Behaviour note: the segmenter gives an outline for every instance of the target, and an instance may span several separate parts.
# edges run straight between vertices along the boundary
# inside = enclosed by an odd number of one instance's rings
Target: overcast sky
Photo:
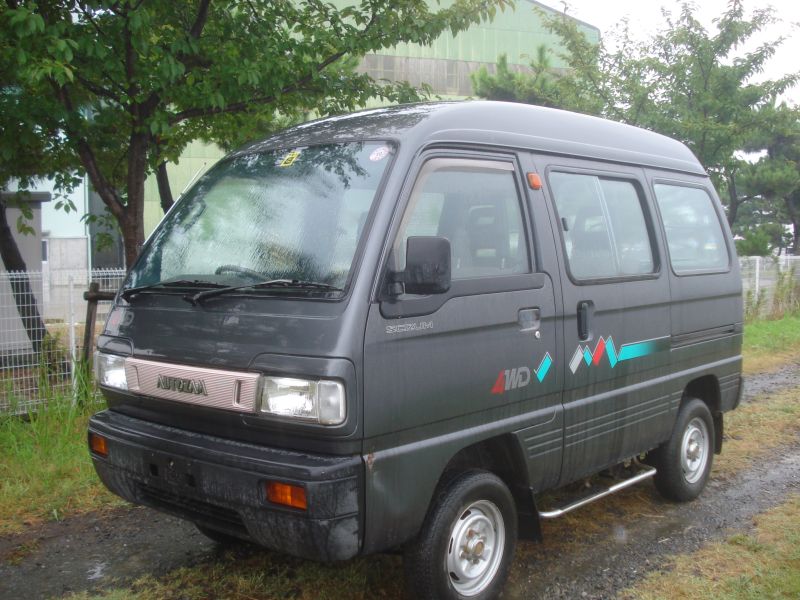
[[[668,7],[673,14],[677,14],[680,6],[678,2],[667,2],[663,0],[568,0],[568,14],[598,27],[606,41],[617,23],[627,15],[631,24],[631,30],[636,37],[646,39],[648,35],[658,30],[664,23],[661,11],[662,6]],[[746,14],[753,8],[769,4],[774,8],[779,22],[767,29],[765,34],[758,39],[759,44],[783,35],[788,38],[779,48],[763,73],[763,78],[777,78],[800,68],[800,31],[797,24],[800,23],[800,0],[772,0],[768,2],[760,2],[749,0],[744,3]],[[712,21],[725,11],[729,0],[703,0],[694,13],[709,31],[714,31]],[[792,104],[800,104],[800,86],[796,86],[786,97]],[[538,0],[558,10],[564,10],[564,3],[559,0]]]

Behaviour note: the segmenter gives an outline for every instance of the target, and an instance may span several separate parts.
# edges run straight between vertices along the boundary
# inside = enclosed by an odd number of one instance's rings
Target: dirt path
[[[800,440],[794,445],[780,449],[774,460],[750,469],[727,481],[712,481],[700,499],[688,505],[673,505],[660,499],[650,484],[639,485],[585,512],[578,511],[572,521],[546,523],[544,544],[521,543],[519,547],[505,599],[555,598],[611,598],[638,579],[645,572],[658,567],[668,555],[694,550],[705,542],[749,527],[753,516],[781,502],[791,492],[800,493]],[[35,599],[60,596],[72,591],[95,590],[122,585],[144,574],[161,575],[178,568],[217,560],[220,550],[186,523],[145,508],[128,508],[47,524],[25,534],[0,539],[0,598]],[[745,399],[800,383],[800,364],[769,373],[749,377]],[[629,514],[631,507],[639,509],[649,507],[645,514]]]

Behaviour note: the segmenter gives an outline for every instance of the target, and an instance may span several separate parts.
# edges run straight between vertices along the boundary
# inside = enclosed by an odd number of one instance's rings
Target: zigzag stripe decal
[[[608,338],[600,337],[593,351],[587,346],[578,346],[569,364],[571,372],[575,374],[583,361],[587,367],[599,364],[604,354],[607,356],[610,365],[613,369],[618,362],[625,361],[649,355],[656,351],[656,340],[650,340],[625,344],[620,347],[619,352],[617,352],[613,339],[610,335]]]
[[[551,357],[547,351],[545,355],[539,365],[535,370],[536,377],[540,383],[542,382],[549,370],[553,362]]]

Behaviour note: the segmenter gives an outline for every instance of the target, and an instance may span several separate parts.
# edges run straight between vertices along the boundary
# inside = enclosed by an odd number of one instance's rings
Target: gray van
[[[540,539],[539,519],[554,517],[651,476],[661,494],[680,502],[699,495],[722,443],[723,413],[738,406],[741,389],[742,298],[735,250],[718,197],[701,165],[682,143],[642,129],[561,111],[504,102],[420,103],[307,122],[233,153],[216,165],[180,199],[151,236],[119,293],[99,343],[95,369],[109,408],[90,419],[89,444],[97,473],[108,488],[128,500],[188,519],[213,540],[244,539],[300,557],[331,562],[402,547],[411,594],[418,598],[493,598],[502,591],[517,539]],[[540,494],[622,464],[617,476],[558,506],[542,506]]]

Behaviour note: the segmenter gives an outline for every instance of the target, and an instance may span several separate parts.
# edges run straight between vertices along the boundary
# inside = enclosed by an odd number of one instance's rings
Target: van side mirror
[[[451,281],[451,249],[449,240],[443,237],[423,236],[412,236],[407,239],[406,258],[406,267],[402,275],[406,293],[424,295],[445,293],[450,289]]]

